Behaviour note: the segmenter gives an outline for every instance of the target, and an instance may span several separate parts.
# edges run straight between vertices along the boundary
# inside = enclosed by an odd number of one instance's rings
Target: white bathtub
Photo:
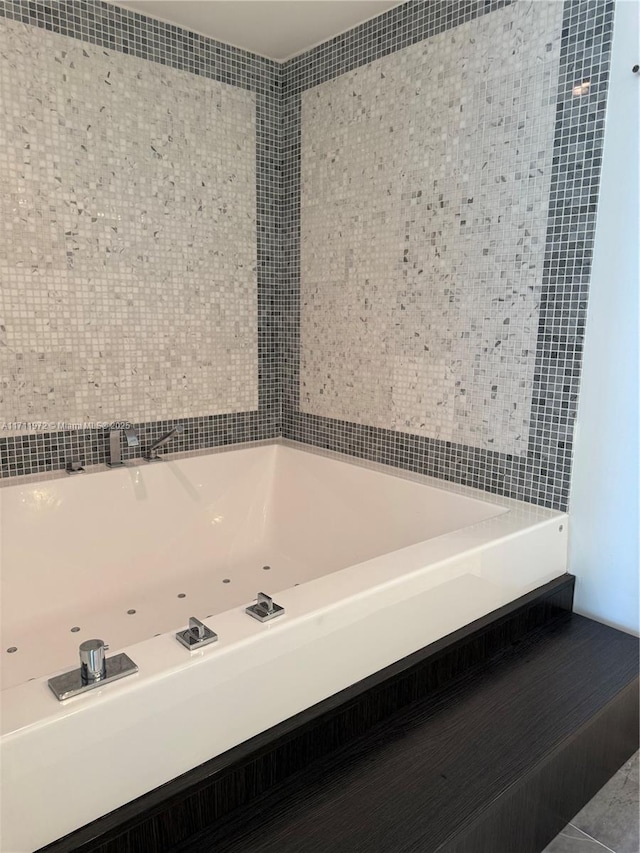
[[[81,826],[531,590],[566,572],[567,516],[506,499],[326,453],[308,452],[287,443],[173,457],[168,461],[34,481],[25,478],[0,488],[2,619],[1,767],[2,771],[2,850],[11,853],[33,850]],[[124,649],[140,668],[137,674],[60,703],[46,685],[51,674],[78,667],[77,644],[93,636],[110,643],[110,654]],[[219,642],[191,654],[173,638],[191,614],[200,617],[219,634]],[[286,614],[263,625],[243,612],[259,590],[273,595]]]

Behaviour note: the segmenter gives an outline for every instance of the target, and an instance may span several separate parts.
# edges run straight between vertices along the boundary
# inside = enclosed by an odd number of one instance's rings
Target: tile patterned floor
[[[545,850],[544,853],[626,853],[640,853],[639,757],[640,753],[636,753],[579,813],[573,819]]]

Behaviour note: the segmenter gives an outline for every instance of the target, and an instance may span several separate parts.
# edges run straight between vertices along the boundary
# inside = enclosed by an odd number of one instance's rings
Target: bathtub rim
[[[551,526],[561,519],[566,532],[566,516],[554,512],[554,517],[532,524],[505,513],[461,529],[478,540],[471,546],[460,547],[460,529],[390,553],[409,558],[413,565],[399,573],[389,563],[389,553],[320,577],[279,593],[278,598],[288,612],[278,620],[263,624],[246,616],[243,605],[201,620],[219,635],[219,641],[200,651],[189,653],[176,641],[173,630],[110,651],[109,655],[124,651],[139,667],[140,671],[134,675],[59,703],[47,687],[48,678],[76,668],[76,663],[0,691],[0,743],[14,736],[20,736],[30,729],[48,726],[100,703],[109,703],[130,692],[144,690],[145,686],[200,665],[212,657],[221,658],[260,643],[264,636],[285,633],[350,607],[355,607],[396,591],[403,599],[405,586],[419,590],[437,589],[444,582],[465,575],[475,576],[474,568],[485,553],[503,544],[517,543],[521,534],[549,535]],[[513,599],[533,591],[551,580],[566,575],[566,562],[562,569],[554,569],[510,588]],[[335,584],[340,575],[350,584],[349,594]],[[380,571],[377,582],[372,584],[370,574],[377,567]],[[496,536],[496,526],[510,528],[501,536]],[[560,534],[560,540],[566,542],[565,532]],[[425,552],[431,552],[432,558],[425,558]],[[176,631],[187,626],[178,624]],[[461,572],[455,564],[462,564]]]
[[[171,462],[214,456],[272,446],[285,448],[389,476],[397,479],[421,484],[453,494],[512,510],[522,510],[532,517],[545,518],[567,516],[567,512],[553,509],[537,504],[444,479],[341,452],[328,449],[283,437],[275,437],[261,440],[222,445],[186,451],[162,453],[162,461]],[[87,475],[104,474],[130,469],[144,469],[149,464],[142,456],[134,459],[124,460],[122,466],[111,468],[105,464],[87,465],[80,474],[70,474],[64,469],[0,478],[0,506],[2,490],[22,487],[28,485]]]
[[[558,524],[562,539],[566,542],[568,514],[449,482],[334,452],[311,447],[313,455],[416,483],[495,506],[500,511],[490,517],[345,567],[281,591],[279,595],[288,612],[284,617],[269,624],[269,631],[279,631],[294,623],[320,618],[335,607],[347,606],[360,597],[374,596],[383,590],[392,591],[423,576],[428,585],[430,572],[435,586],[451,565],[464,560],[469,567],[482,558],[484,552],[501,542],[508,543],[524,533]],[[44,725],[79,711],[89,703],[108,700],[150,678],[154,679],[195,665],[202,653],[225,654],[230,647],[238,648],[258,641],[265,626],[245,616],[244,607],[253,602],[249,600],[241,605],[204,619],[205,624],[218,633],[222,624],[226,629],[214,647],[186,656],[174,637],[175,632],[185,627],[181,624],[157,635],[111,649],[109,655],[124,651],[135,661],[139,652],[146,660],[154,647],[164,665],[155,667],[148,676],[143,673],[84,695],[60,703],[48,694],[47,679],[76,668],[76,662],[0,691],[0,737],[4,738],[34,726]],[[213,454],[201,450],[170,454],[168,462],[270,446],[282,446],[295,452],[310,453],[309,446],[296,442],[269,439],[259,443],[252,442],[213,449]],[[513,585],[514,595],[524,594],[566,572],[566,562],[562,572],[541,573],[540,577]],[[47,690],[48,710],[41,695],[35,705],[39,710],[33,714],[24,711],[24,704],[35,699],[40,688]],[[7,485],[18,489],[37,474],[15,479]],[[99,464],[86,469],[89,474],[111,471]],[[132,459],[126,467],[137,468],[146,463]],[[70,476],[63,472],[56,472],[54,478]]]

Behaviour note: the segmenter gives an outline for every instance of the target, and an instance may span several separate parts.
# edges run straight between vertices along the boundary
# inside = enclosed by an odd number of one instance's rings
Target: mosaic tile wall
[[[562,16],[561,3],[517,2],[477,21],[469,22],[303,92],[301,123],[301,409],[305,412],[518,454],[527,449],[549,196]]]
[[[614,4],[606,0],[517,0],[512,3],[410,2],[294,59],[285,66],[283,110],[285,152],[284,282],[288,305],[284,338],[284,436],[556,508],[566,509],[604,126]]]
[[[549,32],[541,62],[532,79],[524,79],[517,63],[530,44],[530,20],[545,18],[550,24],[561,5],[552,0],[515,0],[521,8],[530,8],[532,17],[521,18],[520,32],[498,27],[499,15],[506,15],[510,0],[412,0],[281,65],[97,0],[66,0],[46,3],[23,0],[0,0],[0,16],[89,44],[239,88],[255,95],[258,409],[185,418],[186,430],[171,449],[184,450],[281,436],[556,508],[566,508],[600,173],[614,4],[612,0],[564,0],[558,57],[554,32]],[[454,137],[463,138],[454,105],[464,102],[469,116],[479,115],[478,95],[500,78],[505,105],[483,106],[484,115],[521,115],[505,101],[525,92],[544,111],[540,88],[555,95],[551,173],[534,180],[540,198],[549,180],[542,273],[531,321],[536,328],[532,376],[531,357],[513,350],[496,383],[471,375],[469,400],[455,385],[449,409],[435,415],[422,403],[435,400],[431,384],[414,384],[424,367],[424,349],[413,367],[403,364],[421,324],[405,323],[389,340],[402,357],[390,375],[396,391],[387,415],[367,400],[372,387],[369,371],[352,359],[353,386],[335,398],[330,414],[315,414],[310,399],[323,397],[318,388],[300,386],[301,124],[303,96],[308,104],[323,85],[359,70],[361,80],[371,62],[398,62],[399,52],[436,50],[438,36],[447,46],[436,96],[447,111]],[[0,437],[0,476],[52,470],[74,456],[88,463],[104,462],[107,433],[102,427]],[[488,75],[469,84],[448,54],[458,49],[457,34],[495,24],[496,42],[490,45],[504,66],[503,40],[515,46],[504,70],[490,65]],[[430,243],[420,238],[426,204],[411,197],[411,179],[398,201],[410,215],[400,219],[399,237],[410,234],[410,244],[402,247],[401,274],[408,273]],[[476,308],[459,281],[441,302],[452,332],[436,324],[431,333],[439,346],[455,337],[456,322]],[[321,363],[331,325],[342,320],[338,313],[313,325],[302,307],[303,326],[318,337],[309,365]],[[149,420],[137,424],[145,446],[181,418]],[[538,265],[542,252],[539,235],[527,234],[527,253]],[[517,311],[515,344],[528,340],[522,311]],[[408,149],[414,159],[420,142],[414,132],[394,154]],[[496,338],[495,317],[481,317],[487,341]],[[480,257],[485,270],[506,246],[499,244]],[[486,203],[493,214],[503,199],[499,187]],[[511,357],[526,359],[521,375],[515,381]],[[545,78],[542,68],[557,60],[557,79]],[[407,289],[416,299],[427,312],[425,292]],[[510,246],[505,261],[507,273],[516,269]],[[422,132],[437,146],[430,127],[423,118]],[[505,127],[490,128],[496,142],[504,137]],[[440,252],[439,271],[454,260]],[[457,185],[447,171],[448,191],[455,193]],[[459,246],[469,235],[453,230]],[[480,305],[487,296],[475,280]],[[468,359],[474,349],[457,341]],[[503,160],[515,171],[511,151]],[[515,401],[520,409],[512,416],[508,406]],[[449,85],[452,106],[442,97]],[[460,159],[460,146],[446,153]],[[487,352],[481,371],[491,367]],[[402,115],[404,132],[413,130]],[[460,434],[447,438],[460,423]],[[362,345],[362,328],[354,340]],[[456,355],[458,373],[464,360]]]
[[[143,446],[124,455],[136,455],[177,421],[187,426],[170,448],[178,450],[266,438],[280,433],[276,289],[278,233],[280,68],[276,63],[107,4],[92,1],[54,3],[0,2],[0,177],[3,232],[0,236],[0,366],[1,474],[7,475],[62,468],[71,457],[92,464],[106,460],[107,426],[113,420],[135,422]]]
[[[257,347],[255,94],[245,90],[141,60],[8,20],[0,31],[0,101],[3,113],[0,132],[0,183],[9,190],[0,196],[0,215],[5,224],[0,239],[0,271],[4,345],[0,350],[0,372],[7,380],[0,395],[0,405],[5,422],[84,422],[126,419],[135,422],[257,410]]]

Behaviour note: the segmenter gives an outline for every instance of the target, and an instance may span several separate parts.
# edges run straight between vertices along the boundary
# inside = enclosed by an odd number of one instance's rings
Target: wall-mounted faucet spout
[[[111,428],[109,435],[109,459],[106,464],[110,467],[117,467],[124,464],[122,457],[121,444],[121,433],[123,433],[128,447],[136,447],[140,444],[137,434],[130,426],[126,428]]]
[[[176,435],[181,434],[184,430],[184,425],[178,424],[165,435],[161,438],[155,441],[151,446],[144,458],[148,461],[158,461],[162,459],[162,457],[158,452],[159,449],[165,445]]]

